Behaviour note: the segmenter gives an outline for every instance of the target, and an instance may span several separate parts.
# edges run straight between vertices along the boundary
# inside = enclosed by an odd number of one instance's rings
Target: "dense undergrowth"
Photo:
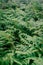
[[[37,1],[33,1],[33,0],[28,4],[21,4],[21,6],[16,6],[18,5],[13,3],[11,6],[9,5],[8,4],[3,6],[4,5],[0,5],[1,6],[2,6],[0,9],[0,65],[43,65],[43,4],[42,4]]]

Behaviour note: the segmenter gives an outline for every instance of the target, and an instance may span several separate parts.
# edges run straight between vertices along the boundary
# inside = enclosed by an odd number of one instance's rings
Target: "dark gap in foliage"
[[[34,52],[36,57],[39,57],[38,52]]]
[[[6,29],[6,25],[4,23],[0,25],[0,30],[1,30],[5,31]]]
[[[21,9],[24,11],[25,11],[25,9]]]
[[[19,31],[20,30],[16,30],[15,32],[14,30],[14,35],[15,37],[14,42],[15,40],[14,45],[15,45],[19,43],[20,42]]]
[[[3,10],[8,9],[11,7],[6,4],[7,5],[3,6],[2,7]]]
[[[34,17],[34,20],[37,21],[39,19],[36,17]]]
[[[13,65],[20,65],[16,62],[13,62]]]
[[[29,65],[33,65],[32,64],[34,61],[35,60],[31,59],[30,58]]]
[[[30,44],[33,44],[33,41],[30,41]]]
[[[25,18],[23,18],[23,21],[25,21]]]
[[[12,8],[15,10],[16,9],[16,5],[12,5]]]
[[[7,44],[3,46],[4,50],[7,50],[11,48],[11,45]]]

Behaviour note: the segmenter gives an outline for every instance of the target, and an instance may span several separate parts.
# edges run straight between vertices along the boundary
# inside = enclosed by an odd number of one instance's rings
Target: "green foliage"
[[[25,20],[27,21],[31,19],[32,18],[36,21],[41,18],[42,20],[43,18],[43,14],[42,13],[43,9],[41,5],[42,4],[37,1],[32,0],[34,1],[30,2],[31,3],[27,5],[26,9],[26,13]]]
[[[19,3],[22,5],[18,5],[18,4],[14,2],[14,3],[9,0],[8,3],[5,3],[4,7],[3,4],[0,10],[0,65],[43,65],[43,5],[42,7],[43,4],[39,3],[40,2],[35,0],[34,2],[33,0],[28,4],[24,3],[20,3],[21,1]],[[6,1],[8,0],[4,0]]]

